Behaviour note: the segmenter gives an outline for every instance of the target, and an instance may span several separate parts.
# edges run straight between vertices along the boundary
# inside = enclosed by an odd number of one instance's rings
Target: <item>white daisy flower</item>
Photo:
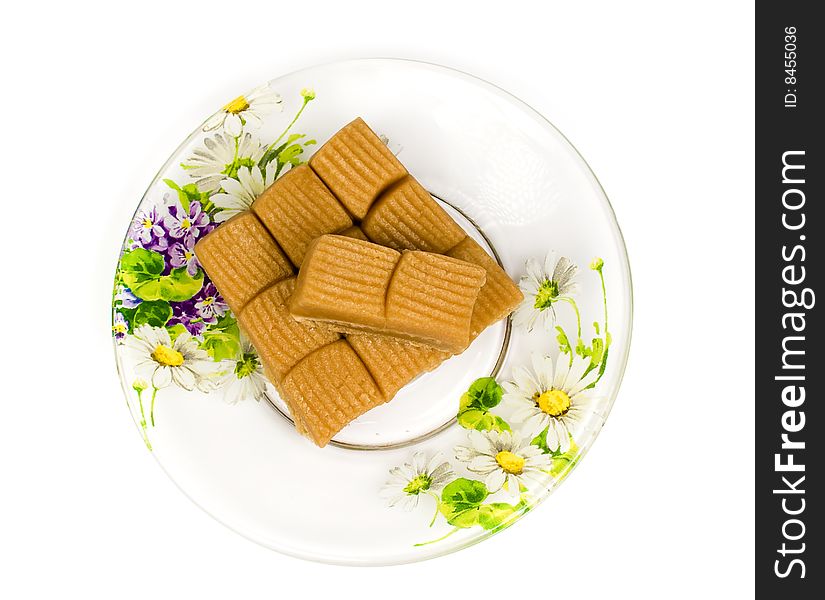
[[[236,404],[240,401],[248,398],[252,398],[259,402],[266,392],[267,380],[264,373],[259,356],[247,337],[241,334],[241,350],[236,360],[224,361],[227,371],[223,382],[224,388],[224,400],[230,404]]]
[[[555,363],[550,357],[537,354],[532,355],[533,373],[523,367],[515,367],[513,371],[513,382],[503,382],[504,400],[518,405],[511,418],[515,422],[523,423],[524,432],[536,434],[547,428],[547,444],[550,449],[566,452],[570,449],[570,438],[579,424],[588,416],[594,413],[599,400],[585,389],[598,378],[598,368],[584,375],[591,361],[575,355],[571,365],[569,355],[561,352]]]
[[[181,164],[195,181],[200,191],[205,192],[210,192],[218,189],[225,177],[235,177],[241,166],[250,168],[256,165],[264,155],[266,147],[249,133],[245,133],[236,139],[226,133],[217,133],[203,139],[203,147],[195,149],[190,157]]]
[[[248,94],[239,96],[228,103],[202,126],[204,131],[210,131],[223,127],[230,135],[237,137],[241,132],[245,124],[255,128],[260,127],[263,117],[277,109],[283,110],[283,101],[280,95],[273,91],[267,83],[256,88]]]
[[[537,320],[541,320],[548,331],[552,330],[555,320],[555,303],[572,297],[577,292],[577,284],[575,280],[579,268],[566,257],[557,257],[555,253],[551,251],[546,255],[543,265],[536,259],[529,259],[526,263],[526,273],[519,282],[519,287],[524,295],[524,299],[516,311],[513,317],[514,324],[527,327],[528,332],[532,330]]]
[[[441,490],[454,475],[448,462],[442,460],[440,455],[436,454],[428,461],[425,454],[421,452],[417,452],[413,455],[411,463],[406,463],[390,470],[391,479],[385,484],[380,493],[381,497],[387,499],[390,507],[398,506],[406,510],[413,510],[418,504],[421,494],[429,494],[439,500],[436,492]]]
[[[237,172],[237,180],[232,178],[225,178],[220,185],[224,191],[216,194],[210,198],[214,204],[222,209],[215,217],[215,222],[222,222],[236,215],[249,209],[256,198],[275,181],[275,168],[266,169],[267,173],[263,174],[258,166],[240,167]]]
[[[471,472],[486,476],[484,482],[491,494],[501,489],[512,497],[519,497],[521,484],[529,488],[533,483],[544,484],[548,479],[547,471],[552,467],[552,458],[537,446],[531,445],[529,438],[522,440],[520,433],[507,431],[497,432],[492,430],[483,432],[471,431],[469,435],[471,446],[455,446],[456,460],[468,463],[467,468]]]
[[[134,330],[133,335],[127,337],[126,344],[137,355],[135,370],[138,375],[150,381],[154,389],[161,389],[173,383],[186,390],[192,391],[195,387],[202,391],[209,391],[214,388],[214,379],[215,364],[204,350],[199,349],[196,341],[187,333],[181,333],[172,344],[168,330],[164,328],[153,327],[145,324]]]

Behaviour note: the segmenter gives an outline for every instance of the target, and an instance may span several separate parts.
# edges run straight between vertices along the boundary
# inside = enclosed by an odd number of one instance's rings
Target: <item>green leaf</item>
[[[235,318],[229,312],[216,322],[215,324],[209,326],[203,334],[203,340],[201,347],[216,361],[236,358],[240,352],[241,347],[240,342],[240,332]]]
[[[155,300],[160,299],[160,281],[165,265],[165,260],[159,253],[141,248],[138,248],[124,254],[121,259],[120,268],[124,284],[129,288],[135,296],[143,300]]]
[[[457,413],[457,419],[460,426],[467,429],[474,429],[480,431],[486,431],[493,430],[498,432],[505,431],[511,431],[509,424],[503,419],[486,411],[482,411],[477,409],[471,409]]]
[[[511,431],[509,424],[500,417],[493,415],[488,411],[500,403],[503,395],[503,388],[491,377],[484,377],[473,382],[466,393],[461,396],[457,418],[459,425],[467,429],[473,429],[481,431],[493,430],[498,431]]]
[[[194,277],[188,274],[186,267],[180,267],[172,270],[170,274],[161,278],[161,298],[170,301],[182,301],[190,299],[200,290],[203,284],[204,275],[202,271],[198,270]]]
[[[180,323],[176,324],[166,328],[170,335],[171,341],[174,342],[178,336],[184,333],[188,333],[184,325]]]
[[[441,504],[438,509],[444,516],[448,523],[454,527],[469,528],[478,524],[479,514],[479,508],[476,506],[464,509],[459,509],[452,505]]]
[[[501,401],[503,394],[503,389],[496,381],[493,377],[484,377],[478,379],[471,384],[467,392],[469,399],[468,408],[477,408],[483,410],[488,410],[498,405]]]
[[[293,166],[297,166],[301,164],[301,160],[300,157],[304,151],[302,146],[298,144],[292,144],[279,153],[277,157],[277,161],[282,164],[290,164]]]
[[[478,523],[479,515],[479,507],[489,493],[484,483],[464,478],[458,478],[447,485],[442,491],[442,501],[439,506],[439,511],[443,514],[450,525],[463,528],[472,527]]]
[[[170,179],[163,179],[164,183],[169,187],[178,193],[178,197],[184,210],[188,213],[191,201],[198,201],[205,206],[209,201],[209,193],[200,191],[195,183],[186,184],[182,187]]]
[[[127,333],[132,334],[134,327],[134,316],[136,312],[136,308],[129,309],[122,307],[118,307],[117,312],[121,313],[126,320],[128,324],[128,328]]]
[[[554,478],[558,478],[567,474],[575,465],[578,461],[580,456],[579,448],[571,438],[570,447],[567,452],[563,453],[558,452],[554,453],[550,473]]]
[[[605,348],[604,342],[601,338],[597,337],[592,339],[592,345],[591,362],[588,371],[592,370],[598,366],[602,360],[604,354]]]
[[[570,354],[572,351],[569,339],[564,331],[561,326],[556,326],[556,330],[559,332],[556,338],[559,344],[560,351],[565,354]]]
[[[463,478],[459,478],[446,485],[442,492],[441,498],[443,503],[454,506],[470,507],[479,505],[485,500],[489,493],[485,484],[479,481]]]
[[[547,443],[546,438],[548,431],[549,426],[543,429],[538,435],[531,440],[531,444],[538,447],[546,454],[553,454],[553,451],[548,447]]]
[[[161,300],[143,301],[135,310],[133,327],[138,327],[145,324],[155,327],[163,327],[172,315],[172,309],[168,302]]]
[[[479,428],[479,424],[485,424],[485,421],[488,417],[487,412],[476,409],[467,409],[469,410],[460,411],[457,416],[458,424],[462,427],[468,429],[477,429],[483,431],[489,428],[489,426]],[[491,418],[486,424],[491,425]]]
[[[508,525],[507,521],[518,511],[517,507],[506,503],[493,503],[482,505],[478,510],[478,524],[486,530],[496,530]]]
[[[165,265],[165,260],[158,252],[138,248],[124,254],[121,260],[121,269],[123,282],[132,292],[135,296],[145,301],[163,300],[170,301],[181,301],[189,299],[202,288],[204,274],[200,271],[193,277],[188,274],[185,267],[175,269],[167,276],[162,275]]]
[[[265,168],[267,164],[274,160],[289,146],[298,140],[305,136],[305,134],[290,134],[285,142],[275,148],[271,148],[266,151],[260,160],[259,163],[260,168]]]

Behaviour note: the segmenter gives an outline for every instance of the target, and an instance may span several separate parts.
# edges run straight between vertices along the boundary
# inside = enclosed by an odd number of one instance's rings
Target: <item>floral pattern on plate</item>
[[[146,446],[152,450],[149,432],[155,425],[155,407],[159,391],[171,385],[187,390],[206,392],[222,391],[226,401],[233,404],[244,398],[262,399],[267,386],[258,355],[237,326],[237,321],[193,254],[195,243],[226,219],[249,207],[254,199],[275,179],[304,162],[305,149],[316,141],[291,129],[316,94],[311,90],[302,90],[300,107],[284,131],[271,142],[260,141],[249,129],[257,129],[263,117],[284,105],[280,96],[265,85],[246,95],[235,98],[205,123],[200,144],[181,165],[190,180],[162,180],[168,189],[158,201],[143,203],[133,219],[117,266],[113,298],[112,334],[117,344],[130,354],[134,364],[135,378],[132,384],[139,423]]]
[[[254,133],[268,114],[283,109],[283,98],[267,86],[232,100],[204,124],[199,146],[180,164],[189,180],[163,180],[167,190],[159,201],[144,203],[133,219],[117,267],[113,297],[112,334],[117,344],[130,353],[134,366],[132,389],[143,440],[151,451],[150,431],[156,425],[155,408],[159,392],[169,386],[209,393],[220,392],[229,405],[248,398],[263,399],[267,384],[259,357],[194,254],[195,243],[227,219],[249,208],[254,200],[281,175],[304,162],[305,150],[317,140],[291,130],[316,93],[302,89],[300,106],[286,128],[272,141],[259,140]],[[589,267],[600,279],[604,311],[601,321],[592,321],[593,335],[585,341],[581,314],[576,301],[580,269],[571,259],[551,251],[544,257],[527,260],[519,285],[526,298],[512,316],[513,324],[533,336],[551,336],[558,353],[533,353],[530,365],[513,367],[511,379],[499,381],[491,377],[478,378],[460,398],[456,424],[467,431],[467,441],[452,448],[452,462],[441,453],[414,452],[408,461],[389,470],[390,478],[380,492],[390,507],[413,511],[426,498],[433,503],[432,527],[441,519],[449,528],[444,535],[415,545],[424,546],[440,541],[461,530],[478,527],[496,533],[530,510],[541,491],[568,474],[581,455],[576,439],[591,419],[603,420],[606,400],[596,389],[606,369],[611,342],[602,258],[593,259]],[[575,337],[557,323],[557,312],[565,305],[575,314]]]
[[[477,379],[459,400],[456,424],[468,430],[467,443],[453,448],[455,465],[436,456],[429,460],[419,452],[413,455],[412,462],[390,470],[391,478],[381,492],[385,497],[389,490],[389,507],[415,508],[421,495],[431,496],[435,505],[435,515],[429,524],[432,528],[440,514],[451,528],[441,537],[415,545],[423,546],[443,540],[463,529],[478,527],[494,532],[507,527],[531,508],[539,492],[566,476],[582,455],[575,439],[587,428],[590,418],[603,422],[606,399],[598,394],[596,386],[606,370],[611,339],[608,329],[607,299],[601,258],[594,259],[589,266],[600,278],[604,310],[601,321],[592,322],[593,334],[588,344],[583,338],[582,319],[576,300],[578,265],[550,251],[543,261],[529,259],[519,285],[526,298],[513,316],[514,323],[535,335],[554,335],[558,351],[555,358],[543,353],[533,353],[530,367],[517,366],[512,369],[512,379],[499,382],[490,376]],[[576,315],[576,335],[573,339],[556,320],[556,309],[566,303]],[[538,322],[543,326],[533,331]]]

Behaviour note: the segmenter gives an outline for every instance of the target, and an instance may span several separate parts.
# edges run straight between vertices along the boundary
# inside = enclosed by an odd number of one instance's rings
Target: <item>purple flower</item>
[[[117,289],[114,299],[115,303],[119,302],[122,307],[128,309],[136,308],[142,301],[142,300],[138,298],[126,287],[121,285]]]
[[[193,336],[197,337],[201,336],[206,328],[207,323],[200,317],[192,299],[184,302],[175,302],[171,303],[173,314],[167,324],[167,328],[179,324],[180,324]]]
[[[147,210],[140,212],[133,222],[130,234],[131,238],[145,246],[154,245],[158,239],[163,239],[166,233],[162,226],[163,216],[159,214],[156,207],[152,207]]]
[[[198,271],[199,263],[194,253],[195,237],[185,237],[180,241],[176,241],[168,248],[167,253],[171,267],[178,268],[186,266],[188,274],[194,277]]]
[[[122,313],[116,312],[113,320],[112,331],[115,338],[118,342],[122,341],[125,337],[128,331],[128,322],[125,318]]]
[[[210,221],[208,216],[202,209],[200,202],[196,201],[190,202],[189,208],[188,212],[184,210],[178,199],[168,206],[168,215],[163,219],[163,223],[172,238],[178,239],[191,240],[193,244],[201,234],[202,230],[208,226]]]
[[[222,317],[229,309],[227,305],[212,282],[207,282],[193,300],[195,303],[195,307],[199,315],[205,322],[212,323],[216,322],[218,317]]]

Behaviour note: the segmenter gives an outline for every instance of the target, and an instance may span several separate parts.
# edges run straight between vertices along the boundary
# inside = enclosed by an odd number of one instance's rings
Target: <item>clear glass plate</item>
[[[369,59],[322,65],[279,77],[230,102],[192,133],[165,163],[137,207],[118,261],[113,302],[113,329],[117,365],[127,403],[147,447],[184,493],[216,519],[259,544],[302,558],[342,564],[395,564],[440,556],[490,537],[534,508],[557,487],[593,443],[618,392],[629,349],[632,315],[631,279],[625,248],[613,211],[595,176],[575,149],[548,121],[516,98],[483,81],[444,67],[403,60]],[[529,299],[514,317],[490,327],[464,352],[406,386],[393,401],[369,412],[343,430],[327,448],[319,449],[293,431],[287,410],[273,388],[263,380],[255,356],[190,252],[193,242],[216,225],[223,206],[259,189],[253,178],[279,175],[303,161],[336,131],[357,116],[363,117],[411,172],[526,290]],[[159,345],[179,353],[184,362],[165,360]]]

